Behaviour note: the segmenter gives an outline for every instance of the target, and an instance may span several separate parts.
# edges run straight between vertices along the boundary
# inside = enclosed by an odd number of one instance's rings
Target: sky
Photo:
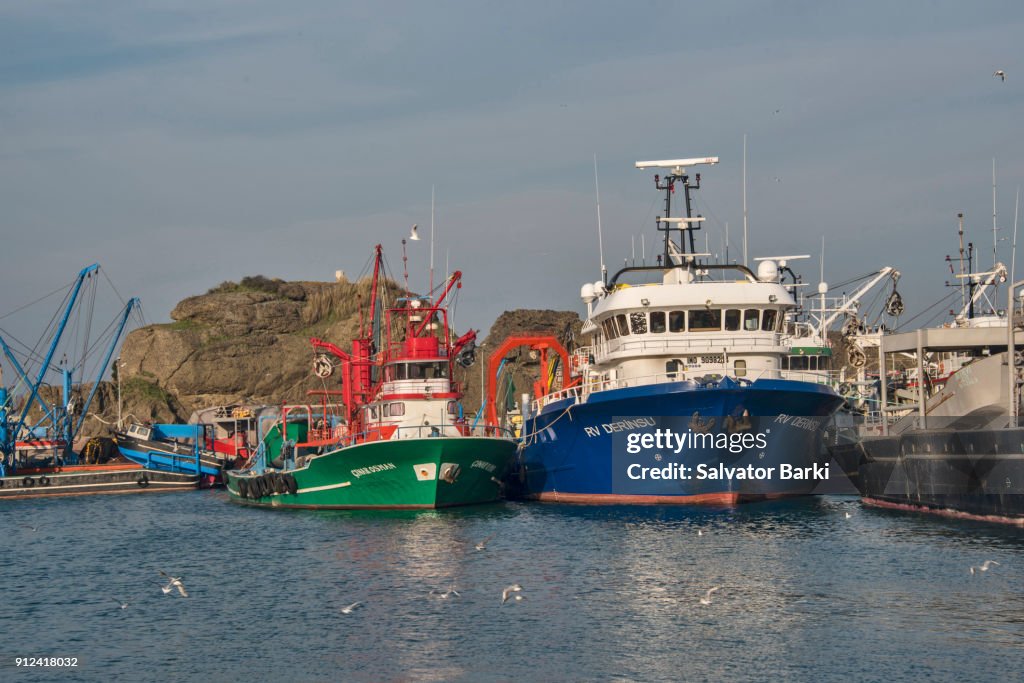
[[[731,258],[741,253],[743,148],[746,135],[749,255],[812,254],[797,265],[812,287],[818,282],[823,236],[825,280],[837,283],[888,265],[898,268],[908,317],[946,296],[947,254],[955,254],[958,211],[985,267],[992,262],[992,166],[996,164],[999,258],[1009,264],[1016,190],[1024,181],[1024,5],[1016,2],[449,2],[271,2],[135,0],[131,2],[2,3],[0,19],[0,329],[33,340],[53,314],[57,299],[12,316],[8,313],[70,281],[83,266],[98,261],[121,297],[140,296],[148,322],[168,322],[174,303],[226,281],[258,274],[290,280],[332,280],[337,269],[358,276],[379,241],[395,276],[402,277],[401,241],[415,222],[426,239],[408,245],[411,288],[423,291],[429,280],[431,197],[434,192],[435,280],[443,277],[446,263],[464,273],[455,324],[485,330],[501,312],[519,307],[583,311],[579,285],[599,279],[595,156],[605,262],[612,273],[644,242],[650,251],[660,202],[650,171],[635,170],[636,160],[717,155],[722,163],[705,168],[699,201],[710,250],[721,255],[728,223]]]

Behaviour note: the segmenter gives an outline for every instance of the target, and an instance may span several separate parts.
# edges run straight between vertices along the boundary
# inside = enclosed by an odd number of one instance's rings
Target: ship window
[[[686,316],[685,311],[670,311],[668,319],[670,332],[683,332],[685,329],[685,324]]]
[[[378,418],[378,414],[376,406],[371,406],[366,409],[366,414],[368,421],[376,421]]]
[[[395,417],[405,415],[405,404],[401,402],[390,403],[390,415]],[[384,414],[387,416],[387,413]]]
[[[630,315],[631,330],[633,334],[646,334],[647,330],[647,317],[645,312],[632,312]]]
[[[791,356],[790,359],[790,369],[795,370],[808,370],[809,368],[808,358],[805,356]]]
[[[746,360],[735,360],[734,363],[735,376],[740,377],[746,376],[747,372],[747,364]]]
[[[617,332],[615,323],[613,318],[609,318],[602,323],[606,336],[608,340],[614,340],[619,336]]]
[[[719,309],[690,310],[690,318],[689,329],[694,332],[705,331],[716,331],[721,330],[722,326],[721,321],[721,315],[722,311]]]
[[[666,329],[665,314],[663,311],[650,312],[650,329],[651,333],[664,333]]]
[[[748,309],[744,311],[744,316],[743,329],[746,331],[757,331],[759,326],[759,310],[755,309]]]
[[[629,328],[627,323],[625,314],[618,314],[615,318],[620,336],[626,336],[630,334]]]
[[[780,370],[789,370],[789,360],[788,356],[781,357],[780,366]]]
[[[763,314],[761,330],[766,331],[774,331],[776,324],[776,320],[778,311],[773,309],[766,309]]]
[[[730,331],[738,331],[740,328],[741,310],[737,309],[729,309],[725,311],[725,330]]]
[[[384,404],[382,407],[382,416],[385,417],[389,417],[390,415],[390,404]]]
[[[676,375],[680,370],[682,363],[679,359],[672,359],[665,362],[666,371],[666,375],[671,379],[675,379]]]
[[[448,414],[453,415],[457,414],[457,405],[456,401],[449,401],[447,404],[447,410]]]

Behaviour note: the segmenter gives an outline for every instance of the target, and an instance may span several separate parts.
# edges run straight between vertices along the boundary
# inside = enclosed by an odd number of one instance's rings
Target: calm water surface
[[[406,681],[603,680],[613,681],[752,680],[1019,680],[1024,663],[1024,534],[1019,529],[864,509],[855,498],[831,497],[721,509],[678,507],[586,507],[510,504],[430,512],[277,512],[236,506],[218,492],[0,502],[7,539],[0,560],[4,608],[0,613],[0,680]],[[12,659],[29,656],[79,657],[74,671],[16,669]],[[182,577],[191,597],[162,594],[160,570]],[[518,581],[527,599],[500,606],[502,588]],[[1002,564],[972,577],[968,569],[988,558]],[[443,599],[428,594],[454,584],[461,595]],[[708,607],[698,601],[711,586],[721,586]],[[348,616],[341,609],[356,601],[364,603]],[[484,552],[473,545],[494,534]],[[113,598],[130,602],[123,611]]]

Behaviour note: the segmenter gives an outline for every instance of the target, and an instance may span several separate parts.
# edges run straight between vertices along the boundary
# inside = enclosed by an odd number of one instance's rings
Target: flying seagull
[[[451,595],[460,596],[460,594],[455,587],[454,583],[450,585],[449,590],[442,592],[433,590],[429,593],[436,596],[441,599],[448,599]]]
[[[494,538],[496,534],[492,534],[487,537],[475,545],[475,549],[478,551],[486,550],[486,544]]]
[[[990,567],[994,565],[997,566],[1001,564],[996,561],[992,560],[987,560],[980,566],[976,567],[972,566],[970,569],[970,574],[975,574],[976,570],[983,572],[988,571]]]
[[[1005,82],[1006,76],[1005,71],[1001,69],[997,70],[993,73],[993,77],[1000,77],[1003,82]]]
[[[117,602],[120,607],[121,610],[127,609],[127,608],[129,604],[127,601],[123,602],[120,599],[111,597],[115,602]]]
[[[418,241],[421,239],[418,234],[418,225],[414,224],[411,229],[410,240],[413,241]]]
[[[188,597],[188,594],[181,580],[181,577],[173,577],[162,571],[158,572],[170,581],[167,585],[162,587],[162,590],[164,594],[170,593],[172,589],[176,588],[182,597]]]
[[[710,605],[712,602],[711,595],[720,589],[720,586],[716,586],[711,588],[706,592],[705,596],[700,599],[700,605]]]
[[[514,593],[521,592],[523,589],[521,585],[517,584],[512,584],[504,589],[502,593],[502,605],[509,600],[510,596]],[[522,596],[515,595],[515,598],[517,601],[522,599]]]
[[[358,606],[362,604],[361,602],[355,602],[342,609],[341,612],[344,614],[351,614]]]

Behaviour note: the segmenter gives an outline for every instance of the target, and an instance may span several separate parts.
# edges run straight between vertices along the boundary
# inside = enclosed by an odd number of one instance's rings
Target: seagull
[[[351,614],[358,606],[362,604],[361,602],[355,602],[342,609],[341,612],[344,614]]]
[[[429,594],[434,595],[441,599],[448,599],[451,595],[460,596],[460,593],[456,589],[454,583],[450,585],[448,590],[444,592],[441,592],[433,590]]]
[[[997,565],[1001,564],[996,561],[992,560],[987,560],[980,566],[976,567],[972,566],[969,571],[972,575],[976,573],[976,570],[983,572],[988,571],[992,565],[999,566]]]
[[[997,70],[993,73],[993,77],[1000,77],[1003,82],[1005,82],[1006,76],[1005,71],[1001,69]]]
[[[704,597],[700,599],[700,605],[709,605],[712,603],[711,596],[712,594],[720,589],[720,586],[716,586],[709,589],[706,593]]]
[[[418,225],[414,224],[411,229],[410,240],[413,241],[418,241],[421,239],[418,234]]]
[[[481,541],[474,546],[477,551],[481,551],[486,549],[486,544],[494,538],[496,534],[492,534],[487,537]]]
[[[169,594],[173,588],[176,588],[182,597],[188,597],[188,594],[181,580],[181,577],[173,577],[162,571],[158,572],[170,581],[167,585],[162,587],[163,594]]]
[[[774,110],[773,115],[776,115],[780,113],[781,112],[781,108]]]
[[[127,608],[129,604],[128,602],[122,602],[119,598],[110,598],[117,602],[120,607],[121,610],[127,609]]]
[[[35,532],[39,529],[35,526],[27,525],[23,525],[23,527],[34,532]]]
[[[845,511],[845,519],[849,519],[852,517],[851,513],[847,511],[846,513]]]
[[[505,604],[513,593],[521,592],[523,589],[521,585],[517,584],[512,584],[504,589],[502,593],[502,605]],[[517,601],[522,600],[522,596],[514,596]]]
[[[703,531],[700,529],[698,529],[698,537],[703,536]]]

